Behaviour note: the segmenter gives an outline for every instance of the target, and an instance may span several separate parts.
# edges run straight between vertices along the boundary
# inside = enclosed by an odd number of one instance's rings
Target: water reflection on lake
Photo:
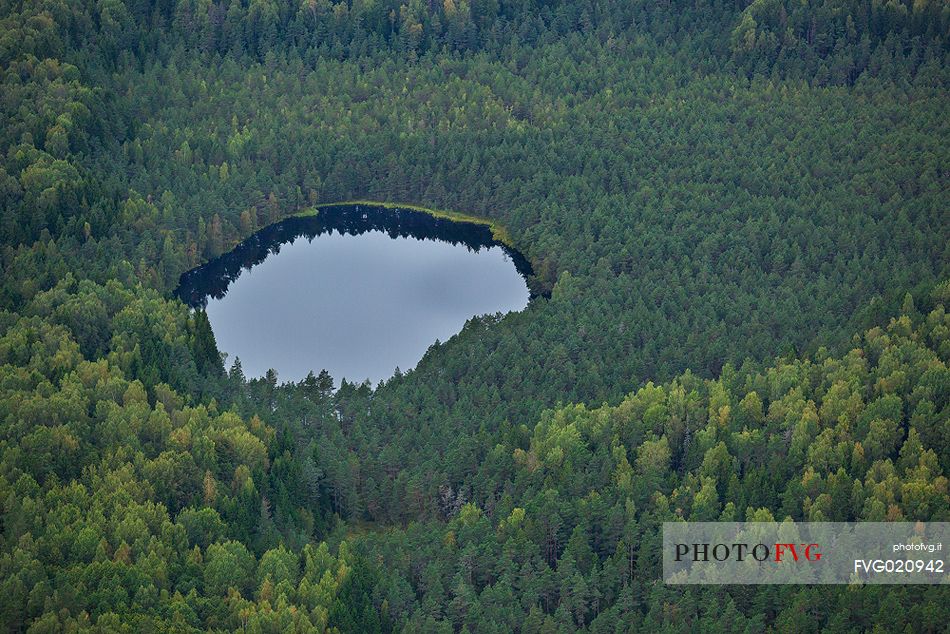
[[[450,338],[474,315],[522,310],[530,299],[526,279],[532,272],[522,255],[494,241],[488,227],[439,219],[420,212],[363,205],[343,205],[321,209],[317,217],[291,218],[260,231],[228,253],[184,275],[176,294],[190,306],[206,308],[220,350],[240,359],[246,376],[261,376],[270,368],[276,369],[281,380],[300,380],[310,371],[328,370],[339,384],[340,379],[377,381],[390,377],[397,366],[404,371],[413,368],[433,342]]]

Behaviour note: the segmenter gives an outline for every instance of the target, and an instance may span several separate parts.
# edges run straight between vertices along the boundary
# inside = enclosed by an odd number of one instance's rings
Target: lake
[[[206,309],[220,351],[228,354],[228,366],[237,356],[247,377],[261,377],[272,367],[282,381],[300,381],[311,371],[328,370],[337,384],[344,378],[353,383],[368,379],[373,383],[414,367],[434,342],[444,341],[460,331],[467,320],[476,315],[523,310],[531,299],[527,280],[533,272],[523,255],[494,239],[488,226],[437,218],[423,212],[368,205],[339,205],[320,208],[317,216],[289,218],[261,230],[224,255],[184,274],[175,294],[192,307]]]

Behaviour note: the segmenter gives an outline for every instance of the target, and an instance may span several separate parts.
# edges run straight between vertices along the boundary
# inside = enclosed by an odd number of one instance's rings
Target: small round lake
[[[246,377],[260,377],[273,367],[282,381],[303,379],[310,371],[328,370],[337,383],[344,378],[353,383],[368,379],[374,383],[392,376],[397,367],[404,371],[414,367],[433,343],[451,338],[474,315],[524,310],[531,296],[526,282],[532,271],[524,256],[493,239],[489,227],[437,218],[423,212],[366,205],[340,205],[321,208],[315,217],[292,217],[259,231],[226,254],[183,275],[175,294],[192,307],[206,309],[220,351],[228,353],[229,363],[239,357]]]

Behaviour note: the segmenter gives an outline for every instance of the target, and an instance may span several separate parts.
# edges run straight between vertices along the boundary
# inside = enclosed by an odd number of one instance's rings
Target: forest
[[[944,631],[950,612],[947,587],[666,586],[661,581],[660,532],[663,521],[950,521],[950,4],[945,0],[580,1],[542,0],[0,0],[0,625],[11,632],[431,632]],[[417,367],[378,384],[342,382],[319,369],[299,383],[244,375],[239,360],[221,355],[206,314],[186,308],[173,294],[183,273],[223,253],[264,227],[315,205],[363,198],[461,210],[496,222],[532,264],[541,296],[520,313],[474,317],[456,337],[432,346]]]

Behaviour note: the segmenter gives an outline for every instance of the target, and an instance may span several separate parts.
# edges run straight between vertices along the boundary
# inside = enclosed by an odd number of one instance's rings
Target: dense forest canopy
[[[936,0],[684,2],[442,0],[2,1],[0,5],[0,493],[2,516],[0,620],[7,630],[506,631],[943,630],[950,602],[945,588],[671,588],[658,583],[658,526],[671,519],[947,520],[950,459],[950,285],[950,97],[948,90],[950,3]],[[207,319],[171,297],[181,275],[271,223],[316,204],[352,199],[402,201],[477,213],[501,224],[534,266],[537,285],[551,292],[520,314],[474,317],[457,337],[432,347],[417,368],[378,385],[342,383],[319,371],[298,384],[243,375],[239,360],[223,362]]]

